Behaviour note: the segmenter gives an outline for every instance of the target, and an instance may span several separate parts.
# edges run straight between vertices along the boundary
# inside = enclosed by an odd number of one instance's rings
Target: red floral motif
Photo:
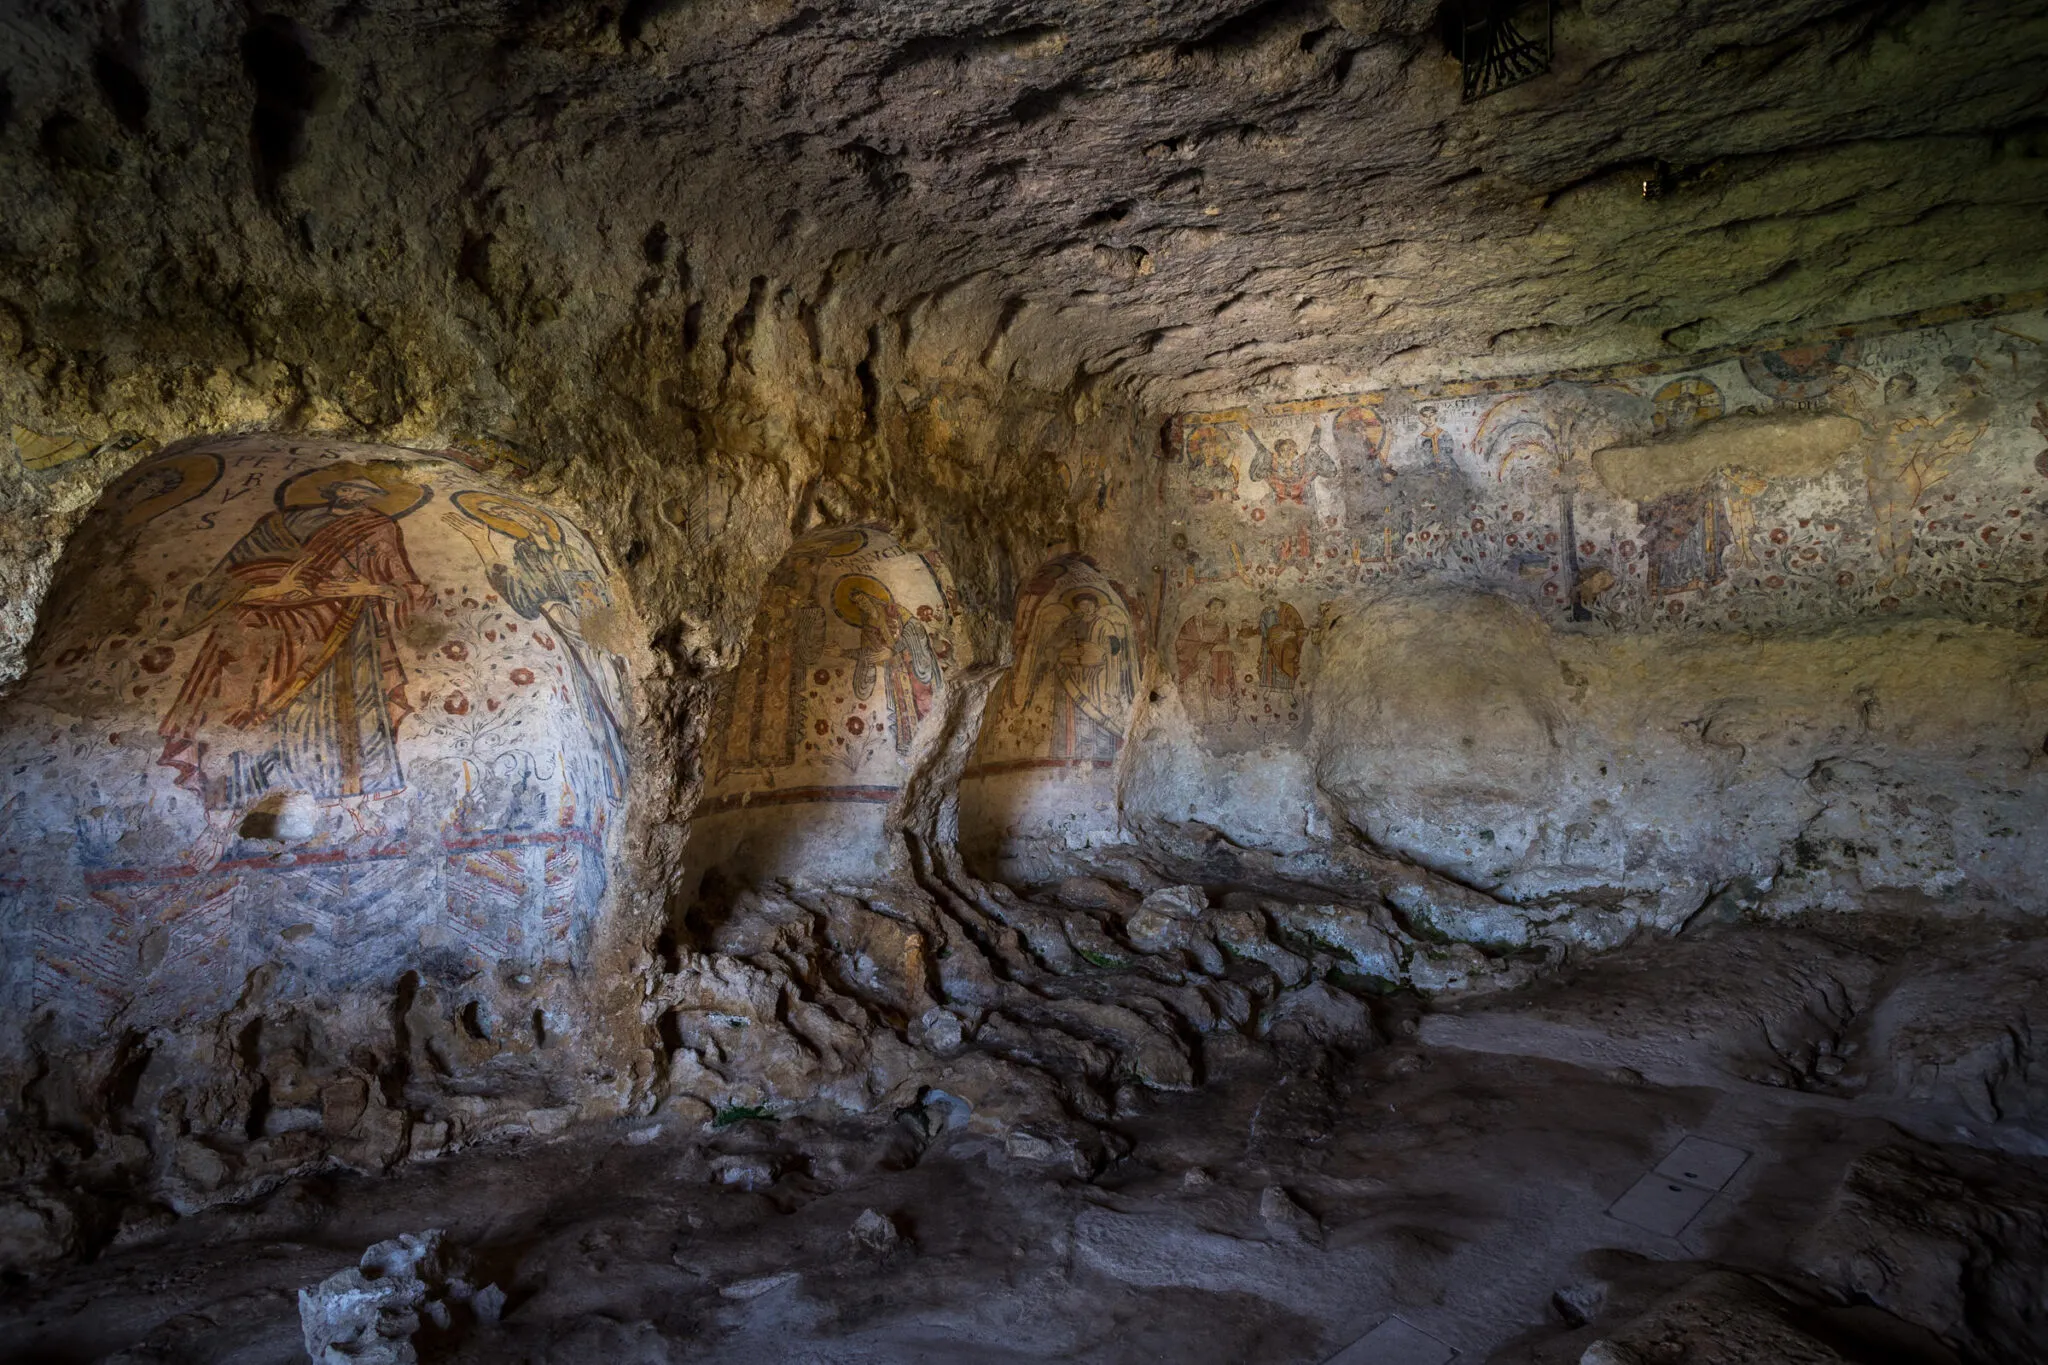
[[[452,715],[466,715],[470,710],[470,702],[464,693],[458,690],[443,701],[443,710]]]
[[[845,725],[848,732],[856,736],[862,734],[866,728],[866,723],[860,716],[851,716],[846,719]]]
[[[822,737],[829,734],[830,727],[828,721],[822,718],[814,720],[813,728],[816,734]]]
[[[1771,575],[1764,579],[1765,586],[1773,589],[1782,588],[1785,581],[1780,575]]]
[[[1783,526],[1771,530],[1768,537],[1774,545],[1784,545],[1789,539],[1789,533]]]
[[[831,678],[830,670],[823,668],[818,668],[813,671],[813,682],[819,686],[829,685]],[[825,723],[820,721],[821,726]]]
[[[442,647],[441,653],[451,660],[457,662],[462,662],[467,660],[469,656],[469,651],[466,644],[460,641],[450,641]]]
[[[524,667],[518,667],[511,670],[509,676],[514,685],[527,686],[534,682],[535,676],[531,670]]]
[[[537,633],[534,638],[545,650],[552,651],[556,650],[556,642],[550,635],[543,633]]]
[[[139,661],[140,666],[146,673],[159,674],[167,670],[175,658],[175,652],[170,646],[156,645],[145,651]]]

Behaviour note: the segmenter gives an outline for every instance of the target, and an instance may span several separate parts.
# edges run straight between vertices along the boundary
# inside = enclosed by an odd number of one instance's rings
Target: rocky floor
[[[0,1307],[0,1359],[43,1362],[265,1362],[304,1359],[297,1292],[353,1264],[370,1243],[437,1227],[507,1299],[494,1323],[464,1315],[417,1338],[425,1361],[1188,1362],[1506,1362],[2026,1362],[2048,1357],[2048,1149],[2030,1112],[2031,941],[1983,934],[1875,954],[1812,929],[1734,927],[1619,952],[1563,978],[1445,1008],[1401,994],[1375,1001],[1371,1032],[1330,1048],[1267,1046],[1219,1033],[1202,1059],[1206,1085],[1184,1094],[1124,1090],[1112,1127],[1129,1149],[1094,1174],[950,1124],[943,1107],[839,1121],[741,1119],[701,1132],[650,1119],[416,1166],[396,1178],[302,1178],[260,1201],[134,1231],[95,1259],[10,1284]],[[1966,1017],[2008,1019],[2003,1052],[1969,1034]],[[1929,1022],[1946,1026],[1946,1063],[1910,1036]]]

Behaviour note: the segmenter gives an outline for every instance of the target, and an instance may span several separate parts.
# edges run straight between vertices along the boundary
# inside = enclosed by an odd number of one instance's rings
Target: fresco
[[[847,526],[810,533],[794,542],[768,580],[738,666],[729,679],[714,720],[704,815],[754,805],[820,802],[888,802],[900,790],[918,728],[932,711],[955,652],[950,574],[934,552],[908,552],[882,527]]]
[[[430,960],[457,974],[501,962],[576,961],[606,893],[604,845],[625,804],[629,774],[626,663],[604,641],[621,637],[623,619],[595,547],[562,513],[501,492],[458,463],[388,448],[250,437],[182,443],[143,462],[111,486],[72,544],[45,612],[27,679],[0,715],[1,807],[12,835],[0,874],[0,927],[34,966],[21,1004],[86,1032],[116,1019],[143,1025],[225,1007],[253,967],[272,962],[305,991],[394,974],[400,963]]]
[[[1581,630],[1742,631],[1819,628],[1853,620],[1932,616],[2035,630],[2048,610],[2048,469],[2037,466],[2038,430],[2048,426],[2048,313],[2031,297],[1893,320],[1750,348],[1585,371],[1356,394],[1178,418],[1154,510],[1171,524],[1171,554],[1158,573],[1159,657],[1186,714],[1210,747],[1246,748],[1298,727],[1311,690],[1319,624],[1346,604],[1404,584],[1435,582],[1505,593]],[[1704,466],[1702,436],[1762,422],[1833,422],[1854,438],[1817,465],[1775,437],[1722,439]],[[1637,485],[1613,484],[1603,451],[1644,451]]]
[[[1019,595],[1012,670],[987,709],[970,776],[1013,770],[1095,769],[1111,767],[1121,747],[1136,695],[1142,633],[1125,593],[1082,555],[1050,560],[1027,581]]]

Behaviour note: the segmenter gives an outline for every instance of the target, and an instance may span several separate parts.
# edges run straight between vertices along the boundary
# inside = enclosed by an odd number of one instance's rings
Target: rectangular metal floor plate
[[[1454,1348],[1396,1316],[1390,1316],[1372,1330],[1330,1359],[1327,1365],[1445,1365],[1458,1353]]]
[[[1746,1151],[1726,1144],[1689,1135],[1654,1169],[1656,1174],[1686,1183],[1717,1191],[1723,1189],[1750,1156]]]
[[[1608,1210],[1611,1216],[1635,1226],[1674,1237],[1715,1197],[1715,1191],[1652,1173],[1644,1176]]]

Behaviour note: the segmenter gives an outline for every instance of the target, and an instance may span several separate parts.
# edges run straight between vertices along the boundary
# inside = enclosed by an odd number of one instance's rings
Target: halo
[[[878,580],[870,576],[858,574],[851,574],[840,578],[833,588],[832,597],[834,609],[842,620],[857,626],[862,624],[861,618],[854,610],[852,599],[856,592],[866,592],[881,599],[885,604],[893,604],[894,599],[888,588]]]
[[[471,519],[519,540],[533,539],[536,525],[548,543],[561,544],[565,538],[561,523],[549,513],[529,503],[486,490],[470,489],[451,494],[450,502]]]
[[[324,499],[324,492],[330,484],[347,481],[367,482],[388,490],[385,496],[367,505],[395,519],[404,516],[426,502],[432,495],[431,488],[408,478],[403,466],[394,461],[340,461],[289,478],[279,486],[275,498],[278,509],[287,511],[319,505]]]
[[[174,508],[201,496],[217,483],[224,470],[224,462],[218,453],[204,451],[162,456],[144,461],[133,467],[109,489],[106,497],[109,503],[120,508],[120,525],[125,529],[135,528]],[[167,491],[124,506],[131,494],[146,480],[167,470],[175,471],[179,481]]]
[[[1090,586],[1080,586],[1072,589],[1061,595],[1061,601],[1071,611],[1077,610],[1078,599],[1085,596],[1094,601],[1099,608],[1109,606],[1108,596],[1104,591]]]
[[[830,558],[846,557],[858,553],[868,545],[868,533],[859,527],[842,527],[820,531],[804,538],[803,550],[808,553]]]

